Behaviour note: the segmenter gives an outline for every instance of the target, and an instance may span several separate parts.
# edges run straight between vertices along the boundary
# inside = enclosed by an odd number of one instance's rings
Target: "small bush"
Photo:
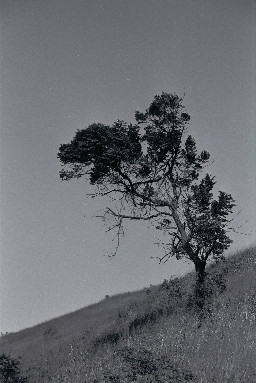
[[[28,379],[25,377],[20,376],[20,362],[4,354],[3,353],[0,357],[0,379],[1,383],[27,383]]]

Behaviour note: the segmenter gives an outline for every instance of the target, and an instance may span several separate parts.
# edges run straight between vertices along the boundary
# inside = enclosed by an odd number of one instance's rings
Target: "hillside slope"
[[[256,248],[251,248],[228,257],[224,262],[211,265],[208,269],[206,288],[207,293],[203,312],[198,310],[193,294],[195,275],[191,273],[181,278],[165,282],[159,286],[153,286],[138,292],[123,294],[108,298],[99,303],[19,332],[0,337],[0,354],[5,353],[15,357],[21,356],[23,371],[31,383],[62,382],[81,383],[130,382],[206,382],[256,382]]]

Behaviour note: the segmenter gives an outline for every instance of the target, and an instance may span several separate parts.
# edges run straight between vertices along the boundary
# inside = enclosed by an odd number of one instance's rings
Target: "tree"
[[[19,361],[8,356],[4,354],[3,353],[0,357],[0,382],[5,383],[24,383],[28,382],[27,378],[25,377],[20,376],[20,363]]]
[[[63,166],[60,175],[62,181],[85,176],[90,183],[96,187],[95,195],[110,197],[117,207],[113,208],[112,203],[106,208],[102,217],[107,223],[110,218],[116,220],[108,228],[117,230],[118,246],[124,220],[134,220],[149,221],[158,230],[162,231],[169,236],[168,242],[163,244],[165,251],[160,261],[166,262],[172,254],[178,259],[185,257],[192,261],[195,267],[198,282],[201,286],[204,281],[206,263],[211,258],[219,259],[232,242],[228,235],[229,231],[229,217],[235,205],[232,196],[222,191],[214,198],[215,178],[207,173],[205,169],[209,164],[210,155],[207,151],[197,152],[196,144],[191,135],[187,135],[187,128],[190,118],[183,105],[183,99],[174,94],[163,93],[155,97],[149,108],[143,113],[135,112],[136,124],[128,124],[119,120],[112,125],[94,124],[85,129],[77,131],[73,140],[69,143],[60,146],[58,157]]]

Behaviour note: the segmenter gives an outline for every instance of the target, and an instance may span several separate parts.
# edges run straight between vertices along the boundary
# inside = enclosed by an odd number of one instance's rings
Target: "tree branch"
[[[111,208],[108,207],[106,210],[106,212],[108,212],[112,215],[116,217],[124,219],[137,220],[148,220],[159,217],[162,214],[153,214],[149,216],[144,217],[140,215],[141,216],[130,215],[126,215],[119,213],[114,212]]]

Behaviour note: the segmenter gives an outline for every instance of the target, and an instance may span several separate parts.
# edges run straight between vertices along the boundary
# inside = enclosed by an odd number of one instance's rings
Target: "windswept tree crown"
[[[192,261],[197,269],[198,265],[204,267],[209,256],[221,257],[224,250],[228,248],[231,242],[228,233],[229,216],[234,206],[234,201],[231,195],[220,191],[218,197],[214,199],[213,190],[215,182],[214,178],[205,172],[205,168],[209,161],[210,155],[206,150],[198,153],[195,141],[192,136],[187,134],[187,128],[190,118],[183,105],[183,99],[174,94],[163,93],[155,98],[145,113],[139,112],[135,114],[136,124],[127,124],[123,121],[117,121],[111,126],[100,124],[92,124],[88,128],[77,131],[74,138],[70,143],[61,145],[58,156],[64,168],[59,173],[62,180],[69,180],[73,178],[87,177],[88,181],[96,187],[98,195],[107,195],[116,201],[117,211],[109,205],[102,216],[104,220],[111,218],[116,222],[109,228],[116,228],[118,235],[122,232],[122,224],[125,219],[142,220],[148,220],[159,230],[169,234],[169,240],[165,247],[165,252],[161,260],[167,260],[171,254],[178,258],[185,256]]]

